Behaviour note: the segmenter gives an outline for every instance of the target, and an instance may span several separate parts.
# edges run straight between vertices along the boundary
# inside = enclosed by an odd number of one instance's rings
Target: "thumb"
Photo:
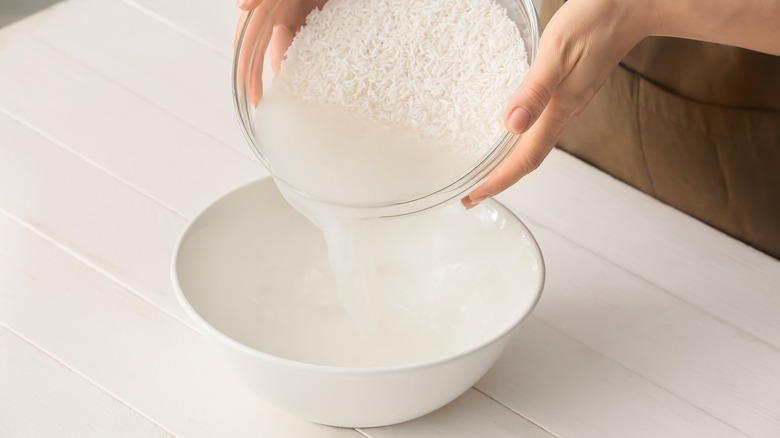
[[[511,98],[507,106],[504,122],[507,129],[517,134],[526,133],[520,139],[516,148],[486,181],[460,201],[468,208],[473,207],[486,198],[498,194],[538,167],[549,152],[563,128],[566,118],[560,115],[560,108],[548,107],[568,72],[557,51],[541,51],[526,77]]]
[[[561,60],[555,55],[557,51],[540,50],[539,55],[531,67],[527,75],[508,102],[504,120],[505,127],[510,131],[518,134],[527,131],[539,118],[550,101],[560,83],[566,75]]]

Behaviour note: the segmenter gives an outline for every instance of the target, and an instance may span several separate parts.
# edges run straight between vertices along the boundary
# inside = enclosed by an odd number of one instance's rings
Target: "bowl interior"
[[[414,239],[398,251],[414,251],[414,257],[438,244],[439,252],[429,257],[444,258],[451,252],[473,252],[474,267],[440,273],[448,282],[438,295],[427,294],[423,283],[407,285],[380,262],[379,274],[385,268],[390,283],[397,281],[385,290],[366,290],[363,297],[347,297],[347,309],[343,306],[330,273],[325,244],[321,232],[285,202],[271,179],[265,178],[234,191],[213,204],[194,220],[182,237],[173,265],[180,300],[195,319],[223,341],[265,357],[340,368],[385,368],[419,364],[464,354],[494,341],[513,330],[535,305],[541,292],[544,275],[543,261],[536,243],[526,228],[512,213],[496,202],[489,201],[465,214],[452,215],[468,222],[468,226],[481,227],[479,241],[470,242],[448,234],[445,227],[428,240]],[[421,215],[389,220],[382,232],[404,234],[420,226]],[[407,293],[396,293],[394,289],[405,289]],[[448,264],[457,268],[459,261]]]

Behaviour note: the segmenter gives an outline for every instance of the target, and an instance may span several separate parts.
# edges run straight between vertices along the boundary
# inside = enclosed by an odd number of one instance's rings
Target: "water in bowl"
[[[355,232],[362,238],[356,248],[365,258],[349,269],[357,269],[348,288],[339,290],[322,232],[285,202],[281,196],[264,193],[261,203],[244,196],[230,198],[237,205],[220,207],[228,216],[201,219],[201,227],[190,235],[188,243],[198,250],[184,251],[191,256],[182,260],[189,272],[182,285],[195,309],[219,330],[243,344],[272,355],[306,363],[353,368],[380,368],[421,363],[457,354],[495,338],[513,325],[519,312],[528,305],[529,284],[536,282],[535,253],[522,225],[508,212],[494,203],[464,212],[460,206],[447,207],[428,214],[366,223]],[[372,251],[381,246],[385,251]]]

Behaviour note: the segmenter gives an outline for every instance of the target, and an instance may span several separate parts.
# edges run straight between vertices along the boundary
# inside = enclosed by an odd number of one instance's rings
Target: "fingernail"
[[[236,4],[239,8],[245,4],[247,0],[237,0]]]
[[[480,203],[489,197],[489,195],[485,195],[474,198],[469,197],[468,199],[469,201],[469,205],[465,206],[467,210],[477,206]]]
[[[530,121],[530,115],[528,111],[521,107],[519,107],[514,109],[510,116],[508,120],[508,124],[507,128],[511,131],[515,133],[523,133],[527,128]]]

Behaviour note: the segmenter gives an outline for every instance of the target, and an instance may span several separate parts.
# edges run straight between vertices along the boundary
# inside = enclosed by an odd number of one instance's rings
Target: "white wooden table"
[[[522,215],[539,241],[548,263],[548,282],[541,302],[497,365],[472,389],[450,405],[418,420],[390,427],[360,430],[328,428],[301,421],[269,406],[243,387],[212,355],[173,297],[168,266],[177,236],[200,209],[227,190],[266,174],[242,139],[231,104],[229,81],[233,28],[238,12],[229,0],[69,0],[0,31],[0,437],[109,436],[251,437],[704,437],[780,437],[780,263],[628,187],[561,152],[554,151],[542,168],[499,198]]]

